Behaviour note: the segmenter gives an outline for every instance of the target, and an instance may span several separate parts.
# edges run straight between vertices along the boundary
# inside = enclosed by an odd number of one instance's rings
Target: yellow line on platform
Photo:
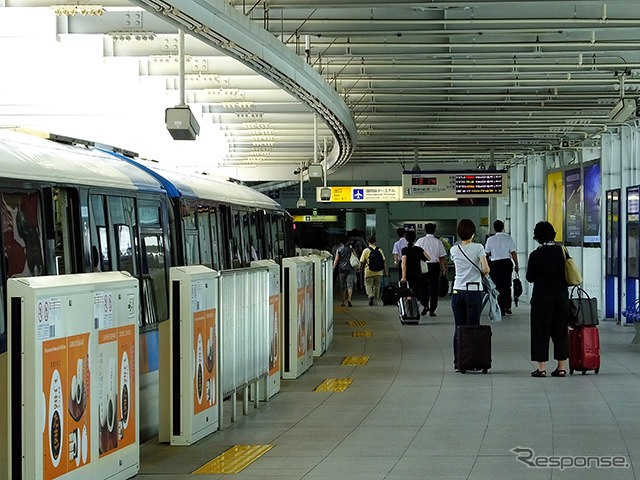
[[[354,337],[372,337],[373,335],[374,334],[370,331],[354,331],[353,334]]]
[[[193,472],[193,474],[215,474],[238,473],[263,455],[273,447],[273,445],[240,445],[233,447],[214,459]]]
[[[335,391],[333,392],[344,391],[353,381],[353,379],[327,379],[319,386],[314,391]]]
[[[348,356],[343,360],[342,365],[356,366],[357,365],[366,365],[370,357],[368,356]]]

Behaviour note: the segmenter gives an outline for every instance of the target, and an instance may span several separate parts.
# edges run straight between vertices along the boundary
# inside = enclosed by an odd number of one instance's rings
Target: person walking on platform
[[[402,249],[402,264],[401,283],[406,283],[423,306],[423,311],[422,315],[426,315],[426,305],[428,305],[428,289],[425,276],[421,273],[421,266],[420,262],[424,261],[428,261],[432,258],[426,253],[422,247],[415,245],[416,237],[415,231],[411,230],[406,233],[407,246]]]
[[[455,364],[457,356],[457,327],[464,325],[479,325],[483,304],[483,298],[482,275],[487,275],[490,271],[484,248],[481,244],[472,243],[476,232],[476,227],[473,221],[469,219],[462,219],[457,226],[457,235],[462,241],[450,249],[450,257],[454,263],[455,271],[453,290],[451,297],[451,305],[454,317],[455,328],[453,340],[454,356],[454,368],[457,372],[459,367]]]
[[[489,259],[490,274],[491,278],[494,282],[499,293],[498,302],[502,315],[511,314],[512,312],[511,306],[512,302],[511,288],[513,271],[519,272],[519,266],[517,254],[515,250],[515,243],[512,237],[508,234],[504,232],[504,223],[500,220],[496,220],[493,224],[496,233],[487,239],[485,251]]]
[[[394,259],[394,266],[398,267],[399,278],[403,277],[402,276],[402,249],[407,246],[407,241],[405,237],[406,233],[405,229],[401,227],[397,229],[398,240],[394,243],[392,252]]]
[[[353,250],[347,243],[347,237],[343,236],[340,242],[340,245],[336,252],[333,265],[335,271],[337,268],[342,300],[341,306],[345,306],[345,301],[351,307],[352,294],[356,278],[356,272],[349,261]]]
[[[415,245],[420,247],[426,252],[430,259],[428,263],[428,272],[424,275],[428,293],[426,297],[427,302],[423,304],[423,308],[422,315],[426,315],[428,310],[431,317],[436,315],[436,311],[438,303],[438,285],[440,276],[446,274],[445,268],[446,264],[445,262],[446,252],[443,244],[441,240],[435,237],[436,225],[433,223],[426,223],[425,230],[426,235],[417,240]]]
[[[534,284],[530,304],[531,340],[531,360],[538,363],[537,369],[531,373],[531,377],[546,377],[545,365],[549,358],[549,342],[553,340],[554,352],[554,358],[557,362],[557,366],[550,376],[566,377],[565,363],[569,353],[568,326],[568,312],[569,306],[568,285],[565,278],[565,257],[563,248],[554,242],[556,233],[551,223],[544,221],[537,223],[534,229],[534,238],[540,245],[529,256],[526,275],[526,280]]]
[[[386,260],[382,249],[376,247],[376,237],[372,235],[367,238],[368,246],[362,253],[360,261],[364,268],[364,280],[366,292],[369,299],[369,306],[377,304],[377,300],[380,296],[380,290],[381,280],[383,275],[388,276],[388,272],[386,264]]]

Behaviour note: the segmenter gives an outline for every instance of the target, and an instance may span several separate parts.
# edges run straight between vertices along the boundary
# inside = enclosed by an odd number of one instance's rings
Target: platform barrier
[[[269,374],[265,379],[260,400],[267,400],[280,391],[281,379],[281,334],[283,329],[282,324],[282,293],[281,268],[274,260],[260,260],[251,262],[251,267],[265,267],[268,271],[269,318],[268,339],[267,337],[269,356]]]
[[[171,424],[170,445],[189,445],[218,429],[218,371],[218,329],[217,314],[219,301],[218,294],[219,273],[204,266],[189,266],[187,267],[172,267],[170,271],[171,286],[170,295],[170,336],[171,353],[168,364],[171,388],[169,406],[169,417]]]
[[[238,392],[243,392],[243,413],[248,413],[249,403],[249,387],[255,390],[255,403],[257,407],[260,396],[260,381],[269,375],[269,346],[266,340],[269,336],[270,319],[269,304],[269,276],[267,267],[255,267],[220,271],[220,366],[221,398],[235,397]],[[232,401],[231,421],[236,421],[236,402]],[[221,401],[219,407],[220,426],[223,427],[223,406]]]
[[[313,272],[313,262],[306,257],[292,257],[282,259],[283,283],[283,301],[284,305],[283,312],[284,319],[283,340],[283,359],[282,378],[289,379],[295,379],[311,367],[313,360]]]
[[[314,356],[320,356],[330,347],[333,337],[333,257],[328,252],[314,250],[305,255],[313,264],[313,287],[314,291],[313,300],[313,324],[314,322],[313,353]],[[305,249],[301,252],[305,253]]]
[[[11,442],[7,474],[8,478],[39,479],[126,479],[139,471],[139,441],[138,352],[139,282],[127,273],[107,272],[58,276],[9,279],[7,283],[9,347],[7,361],[9,386],[5,391],[10,391],[8,436],[1,443]]]

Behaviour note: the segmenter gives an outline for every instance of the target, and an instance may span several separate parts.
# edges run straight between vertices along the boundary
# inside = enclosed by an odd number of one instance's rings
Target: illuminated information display
[[[472,174],[456,175],[455,191],[457,196],[466,195],[480,196],[495,195],[502,195],[503,191],[503,175],[496,173],[494,174]]]
[[[402,200],[454,200],[458,198],[489,197],[503,197],[508,195],[506,179],[506,171],[493,171],[404,171],[402,177]]]

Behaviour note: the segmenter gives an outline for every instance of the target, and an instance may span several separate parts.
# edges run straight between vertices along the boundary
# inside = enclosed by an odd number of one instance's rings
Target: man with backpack
[[[385,256],[381,249],[376,247],[376,237],[372,235],[367,238],[368,247],[364,249],[361,255],[360,261],[364,268],[364,277],[366,293],[369,298],[369,306],[377,304],[377,300],[380,296],[380,289],[382,276],[388,276]]]

